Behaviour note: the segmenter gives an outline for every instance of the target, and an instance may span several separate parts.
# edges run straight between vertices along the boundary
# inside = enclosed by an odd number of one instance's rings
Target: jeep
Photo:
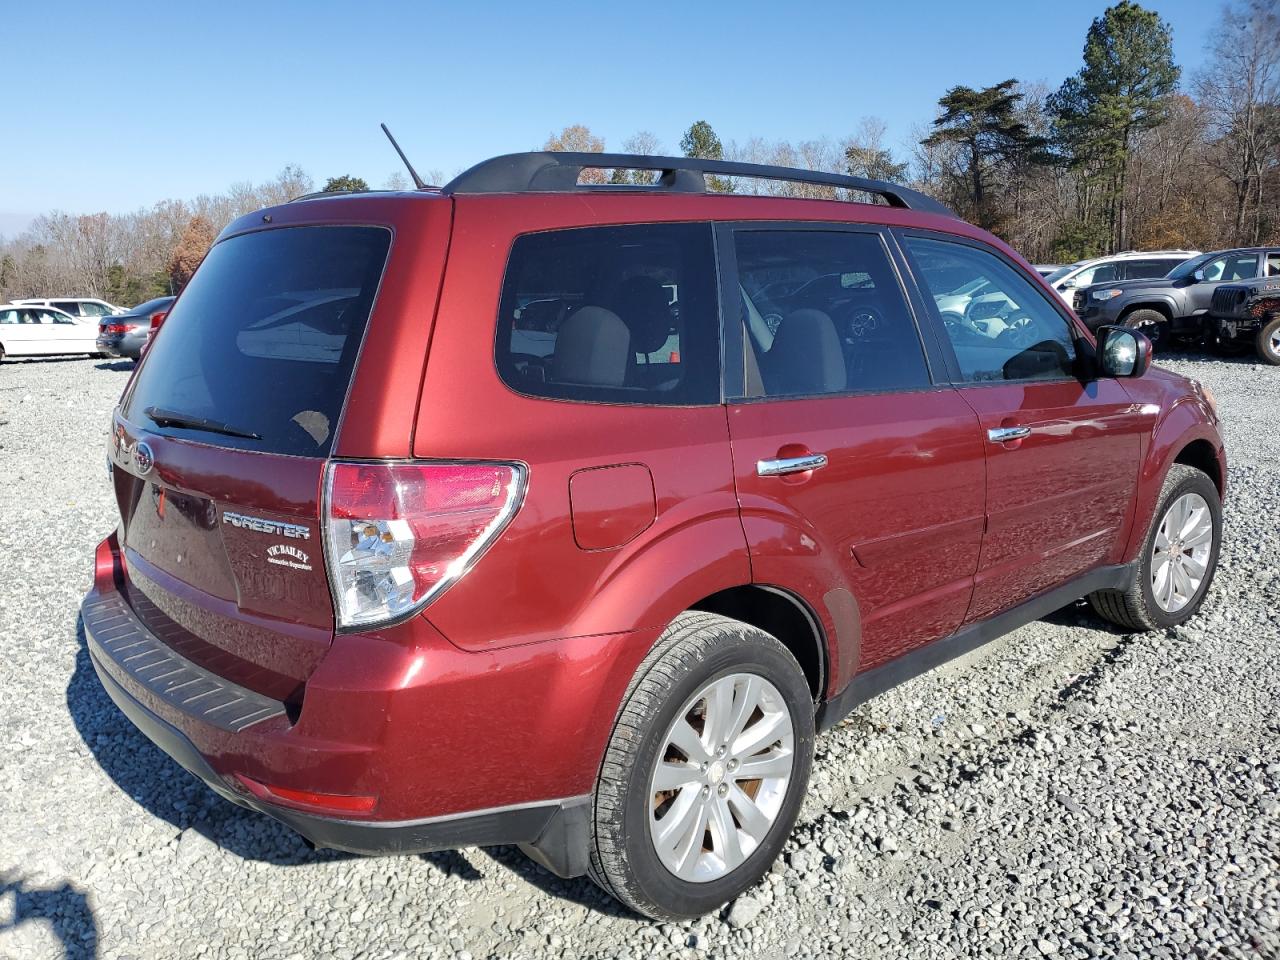
[[[785,168],[652,156],[533,152],[484,161],[442,188],[306,198],[241,217],[225,228],[153,340],[113,415],[108,453],[120,524],[97,548],[94,584],[81,609],[89,653],[106,692],[141,731],[225,799],[281,820],[315,845],[364,854],[512,843],[562,878],[586,874],[632,909],[655,918],[697,917],[755,884],[779,854],[805,797],[817,735],[881,692],[1081,598],[1124,631],[1172,628],[1196,614],[1218,562],[1226,465],[1213,395],[1196,383],[1150,366],[1150,342],[1130,328],[1087,329],[1013,250],[924,196],[889,183]],[[800,184],[814,199],[707,191],[707,176]],[[978,283],[1001,324],[938,308]],[[583,184],[599,168],[647,171],[649,183]]]
[[[1252,347],[1263,362],[1273,365],[1280,365],[1280,253],[1275,257],[1274,274],[1247,284],[1222,285],[1216,290],[1211,303],[1208,334],[1215,346],[1223,353],[1242,353]]]

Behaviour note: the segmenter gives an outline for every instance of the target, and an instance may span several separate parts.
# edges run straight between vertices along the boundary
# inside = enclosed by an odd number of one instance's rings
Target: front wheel
[[[1145,309],[1139,309],[1133,311],[1124,318],[1123,325],[1138,330],[1147,336],[1152,344],[1153,352],[1167,347],[1170,341],[1169,330],[1169,322],[1165,316],[1157,310]]]
[[[805,794],[814,748],[814,706],[808,683],[794,657],[776,638],[744,623],[711,613],[687,612],[672,623],[638,669],[618,714],[594,795],[590,873],[593,880],[631,909],[655,919],[685,919],[709,913],[756,883],[777,857],[791,830]]]
[[[1265,322],[1257,334],[1256,349],[1259,357],[1265,362],[1272,365],[1280,365],[1280,315]]]
[[[1197,612],[1212,582],[1218,559],[1222,527],[1221,506],[1216,486],[1204,472],[1183,464],[1173,464],[1165,480],[1147,538],[1131,584],[1126,589],[1097,591],[1088,598],[1096,613],[1124,629],[1143,631],[1172,628],[1190,619]]]

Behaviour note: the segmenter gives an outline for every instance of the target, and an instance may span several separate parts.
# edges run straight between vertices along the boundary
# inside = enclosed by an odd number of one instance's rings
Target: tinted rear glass
[[[238,236],[215,245],[178,301],[153,342],[123,412],[128,419],[156,431],[221,445],[303,456],[327,456],[389,249],[390,231],[377,227],[285,227]],[[224,424],[240,436],[172,423],[173,417],[159,418],[155,412]]]

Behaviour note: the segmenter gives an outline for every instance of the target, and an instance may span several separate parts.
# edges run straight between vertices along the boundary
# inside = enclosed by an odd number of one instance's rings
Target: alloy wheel
[[[648,803],[650,838],[661,862],[674,876],[689,882],[710,882],[726,875],[744,863],[767,836],[784,803],[794,767],[795,736],[791,717],[782,695],[772,683],[757,674],[737,673],[712,680],[687,702],[668,730],[651,776]]]
[[[1162,518],[1153,543],[1150,566],[1152,594],[1159,608],[1167,613],[1176,613],[1188,604],[1197,594],[1206,577],[1214,536],[1213,517],[1208,504],[1200,494],[1189,491],[1172,502]]]

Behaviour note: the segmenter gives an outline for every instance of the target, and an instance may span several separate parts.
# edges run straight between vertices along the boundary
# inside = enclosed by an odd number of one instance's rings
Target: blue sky
[[[1011,77],[1056,86],[1079,67],[1085,31],[1106,2],[1025,0],[686,4],[420,3],[361,2],[71,3],[46,0],[8,4],[3,21],[10,56],[30,42],[31,62],[8,77],[2,115],[9,145],[0,155],[0,234],[12,234],[37,213],[51,210],[124,212],[167,198],[221,191],[236,181],[269,179],[287,163],[298,163],[317,180],[352,172],[379,186],[399,165],[376,125],[386,120],[419,170],[452,172],[494,154],[539,147],[549,133],[571,122],[586,123],[613,148],[638,129],[652,130],[672,153],[689,122],[706,118],[724,140],[838,138],[854,131],[863,116],[882,117],[898,152],[913,125],[930,121],[938,98],[950,84],[985,85]],[[1176,57],[1187,78],[1202,61],[1204,40],[1218,8],[1217,0],[1146,0],[1173,26]]]

